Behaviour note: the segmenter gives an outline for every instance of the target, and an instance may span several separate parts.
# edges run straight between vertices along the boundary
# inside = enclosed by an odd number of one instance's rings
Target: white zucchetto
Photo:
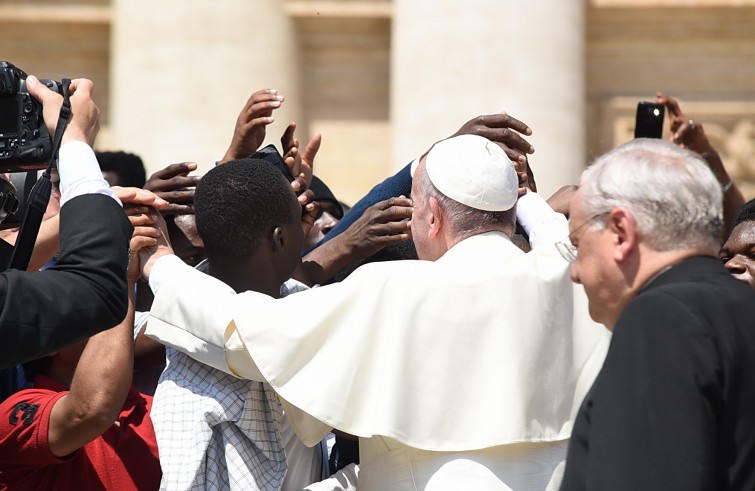
[[[512,208],[518,199],[518,178],[513,164],[501,148],[495,143],[483,137],[475,135],[460,135],[437,143],[428,154],[426,160],[426,171],[433,185],[447,197],[475,209],[487,211],[504,211]]]

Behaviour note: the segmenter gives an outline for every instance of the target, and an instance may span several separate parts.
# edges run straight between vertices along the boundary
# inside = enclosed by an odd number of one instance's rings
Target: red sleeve
[[[50,452],[48,441],[48,434],[50,414],[56,402],[69,392],[57,392],[49,390],[32,388],[20,391],[14,394],[0,404],[0,462],[9,467],[13,466],[38,467],[65,462],[69,459],[60,459]]]

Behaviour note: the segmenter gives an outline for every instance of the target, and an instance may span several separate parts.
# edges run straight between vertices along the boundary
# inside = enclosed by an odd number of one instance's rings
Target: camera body
[[[26,85],[27,74],[9,62],[0,61],[0,172],[23,172],[44,168],[51,157],[52,149],[52,139],[44,122],[41,104],[29,94]],[[52,90],[63,95],[62,83],[50,80],[39,80]]]

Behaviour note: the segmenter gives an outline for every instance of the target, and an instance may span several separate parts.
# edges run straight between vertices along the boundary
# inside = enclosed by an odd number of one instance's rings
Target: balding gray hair
[[[703,160],[696,154],[666,141],[651,139],[635,139],[599,157],[582,175],[580,188],[585,216],[590,217],[608,213],[615,207],[626,207],[635,218],[641,239],[654,250],[661,251],[679,250],[703,246],[719,246],[723,224],[723,193],[718,182]],[[590,226],[600,228],[607,226],[605,220],[594,220]]]
[[[431,197],[435,197],[445,212],[453,235],[459,238],[464,238],[493,230],[498,230],[502,227],[510,227],[513,233],[516,219],[516,206],[504,211],[489,211],[479,210],[463,204],[445,195],[435,187],[425,169],[414,174],[422,194],[421,199],[427,200]]]

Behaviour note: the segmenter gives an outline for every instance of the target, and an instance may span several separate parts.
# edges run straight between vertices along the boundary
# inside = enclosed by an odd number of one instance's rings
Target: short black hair
[[[259,159],[244,158],[219,165],[204,175],[196,187],[194,203],[197,229],[209,256],[248,257],[256,251],[263,236],[271,232],[276,227],[287,225],[291,219],[292,200],[296,198],[288,182],[282,174],[273,164]]]
[[[142,159],[138,156],[134,154],[121,151],[109,152],[101,152],[97,151],[95,154],[102,172],[112,172],[118,175],[118,185],[125,187],[143,187],[146,181],[146,171]]]
[[[743,222],[748,221],[755,221],[755,199],[749,201],[740,207],[735,216],[732,222],[731,227],[732,230],[738,225]]]

